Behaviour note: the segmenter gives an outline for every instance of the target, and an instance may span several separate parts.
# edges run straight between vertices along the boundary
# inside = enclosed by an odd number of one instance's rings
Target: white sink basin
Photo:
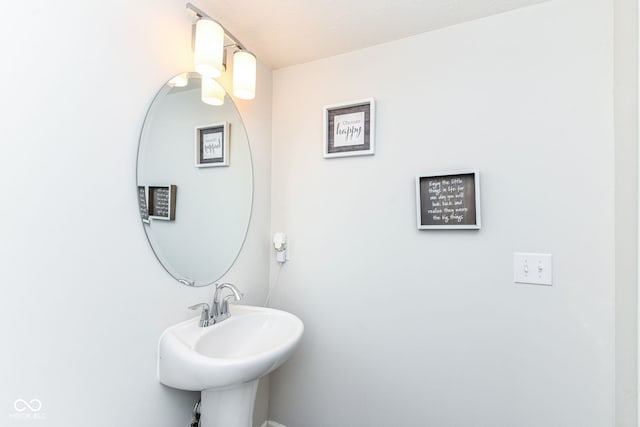
[[[302,321],[292,314],[278,310],[260,307],[236,305],[230,305],[231,317],[219,323],[206,327],[199,327],[199,317],[194,318],[170,327],[164,331],[160,338],[158,352],[158,376],[161,383],[177,389],[199,391],[224,388],[253,381],[271,372],[283,364],[290,356],[298,344],[304,329]]]

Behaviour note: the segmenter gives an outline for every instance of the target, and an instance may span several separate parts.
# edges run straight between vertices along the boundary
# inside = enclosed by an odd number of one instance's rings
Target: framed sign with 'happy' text
[[[372,97],[367,99],[332,105],[324,106],[324,158],[369,155],[374,155],[375,131],[375,101]]]

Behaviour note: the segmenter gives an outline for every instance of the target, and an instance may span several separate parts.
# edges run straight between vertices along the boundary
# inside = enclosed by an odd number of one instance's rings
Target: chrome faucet
[[[224,283],[222,284],[215,284],[216,288],[214,294],[212,306],[211,316],[213,320],[213,324],[227,319],[230,315],[229,310],[229,301],[232,297],[236,302],[241,300],[242,296],[236,287],[229,283]],[[229,289],[233,294],[224,297],[220,303],[220,297],[224,289]]]
[[[229,283],[220,284],[216,283],[213,301],[211,306],[206,303],[201,303],[188,307],[194,310],[202,307],[202,312],[199,324],[202,327],[209,326],[220,322],[230,317],[229,308],[229,303],[232,298],[237,302],[241,300],[242,296],[241,294],[235,286]],[[231,290],[231,294],[226,296],[221,300],[221,295],[225,289]]]

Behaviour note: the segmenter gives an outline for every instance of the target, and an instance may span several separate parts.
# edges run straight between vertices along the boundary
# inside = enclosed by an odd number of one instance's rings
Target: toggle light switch
[[[514,282],[518,283],[522,283],[546,285],[552,285],[552,254],[526,253],[514,253]]]

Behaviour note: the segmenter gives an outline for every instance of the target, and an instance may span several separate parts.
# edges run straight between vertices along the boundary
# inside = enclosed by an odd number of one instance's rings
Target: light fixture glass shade
[[[196,26],[194,52],[194,69],[203,76],[212,77],[220,77],[223,70],[224,32],[223,28],[213,20],[202,18],[197,21]]]
[[[256,59],[254,55],[249,52],[240,50],[234,53],[233,60],[233,90],[234,96],[240,99],[255,99],[256,79]]]
[[[186,87],[188,84],[189,79],[188,77],[188,73],[182,73],[178,75],[177,75],[170,80],[167,84],[171,87]]]
[[[212,78],[208,77],[203,77],[201,90],[202,90],[201,96],[202,102],[210,105],[219,106],[224,104],[225,91],[221,85],[216,81]]]

